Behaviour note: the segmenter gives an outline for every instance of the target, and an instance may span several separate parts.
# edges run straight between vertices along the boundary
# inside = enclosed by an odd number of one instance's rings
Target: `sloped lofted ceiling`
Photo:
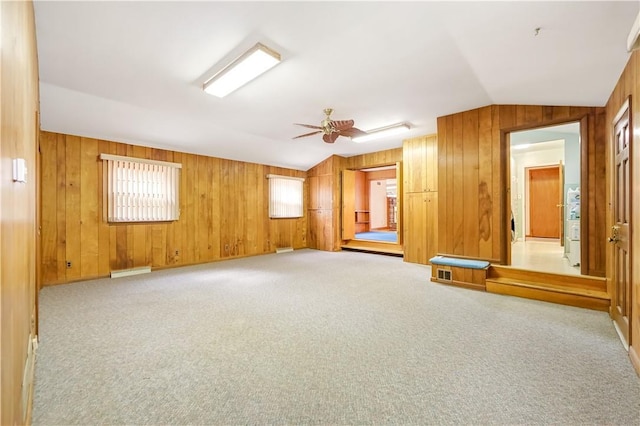
[[[44,130],[66,133],[244,161],[306,170],[333,154],[349,156],[402,146],[402,138],[436,133],[436,117],[491,104],[514,104],[604,106],[630,55],[625,48],[627,36],[639,8],[638,1],[562,2],[68,2],[36,1],[35,8],[41,87],[41,122]],[[214,72],[259,41],[281,53],[282,63],[242,88],[222,99],[205,94],[201,86]],[[333,119],[355,119],[356,127],[366,130],[405,121],[414,127],[404,136],[358,144],[341,137],[333,144],[325,144],[319,136],[292,140],[307,130],[292,123],[320,123],[325,107],[334,108]]]

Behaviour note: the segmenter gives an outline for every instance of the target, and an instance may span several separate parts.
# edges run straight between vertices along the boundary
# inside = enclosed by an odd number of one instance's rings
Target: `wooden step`
[[[606,282],[605,278],[583,276],[556,274],[523,270],[513,268],[491,266],[486,281],[486,291],[494,293],[508,295],[597,310],[608,311],[610,304],[610,297],[606,290]]]
[[[487,278],[507,278],[511,280],[544,284],[550,284],[565,287],[583,289],[589,289],[607,292],[606,278],[578,275],[571,275],[520,269],[507,266],[495,265],[491,265],[488,271]]]
[[[382,242],[359,240],[349,240],[347,243],[342,245],[341,248],[351,250],[363,251],[381,253],[394,255],[399,256],[403,256],[403,252],[402,245],[395,243]]]

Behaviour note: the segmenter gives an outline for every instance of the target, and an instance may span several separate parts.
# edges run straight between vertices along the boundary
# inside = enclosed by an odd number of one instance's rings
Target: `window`
[[[274,175],[266,175],[269,180],[269,218],[295,218],[303,216],[303,186],[304,178],[290,177],[286,176]]]
[[[182,164],[134,158],[105,154],[101,154],[99,158],[105,162],[104,183],[108,222],[137,222],[170,221],[178,220],[179,214],[179,170]]]

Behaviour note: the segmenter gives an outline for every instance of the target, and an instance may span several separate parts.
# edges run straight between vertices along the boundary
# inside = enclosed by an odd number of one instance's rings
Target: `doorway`
[[[379,251],[387,253],[402,254],[401,236],[399,192],[399,169],[398,164],[354,170],[344,170],[342,182],[342,232],[343,248],[365,249],[369,251]]]
[[[565,274],[580,275],[580,182],[581,172],[580,123],[575,122],[565,124],[509,133],[510,153],[511,197],[512,229],[513,235],[510,251],[511,265],[517,268]]]

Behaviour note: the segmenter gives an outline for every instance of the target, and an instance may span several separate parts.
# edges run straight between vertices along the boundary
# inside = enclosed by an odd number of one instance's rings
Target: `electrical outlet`
[[[67,268],[71,268],[72,266],[72,262],[70,261],[68,261],[66,262]]]

